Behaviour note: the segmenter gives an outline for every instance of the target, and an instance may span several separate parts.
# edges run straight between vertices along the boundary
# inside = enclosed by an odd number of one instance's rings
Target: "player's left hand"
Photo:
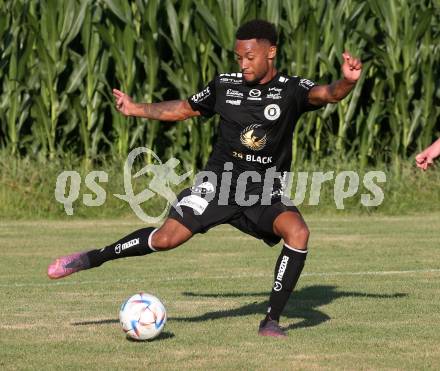
[[[347,80],[351,82],[355,82],[360,78],[362,70],[362,64],[360,60],[361,59],[354,58],[349,52],[345,51],[342,55],[344,61],[341,68],[342,69],[343,77]]]
[[[416,166],[425,171],[426,169],[427,171],[428,167],[432,166],[434,161],[433,160],[433,156],[430,155],[429,150],[429,149],[426,150],[418,154],[415,159],[416,161]]]

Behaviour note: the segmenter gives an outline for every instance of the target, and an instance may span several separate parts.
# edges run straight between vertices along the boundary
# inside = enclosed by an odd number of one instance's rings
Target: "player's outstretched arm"
[[[135,103],[130,96],[116,89],[113,89],[113,95],[115,99],[115,105],[117,110],[126,116],[132,116],[164,121],[180,121],[192,117],[201,115],[199,111],[194,111],[186,100],[178,100],[166,101],[155,103]]]
[[[334,82],[328,85],[317,85],[310,90],[308,97],[310,103],[314,105],[323,105],[329,103],[336,103],[346,97],[354,87],[361,75],[362,71],[362,64],[360,60],[351,56],[347,51],[342,54],[343,59],[343,63],[341,68],[343,76],[343,79]]]
[[[433,164],[434,159],[440,156],[440,138],[439,138],[432,144],[423,151],[416,156],[416,165],[423,170],[427,170],[427,168]]]

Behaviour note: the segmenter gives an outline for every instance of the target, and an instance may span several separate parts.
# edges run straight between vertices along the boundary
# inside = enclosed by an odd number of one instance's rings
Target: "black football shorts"
[[[175,207],[171,208],[168,217],[176,220],[185,226],[194,234],[207,232],[210,229],[221,224],[229,224],[243,232],[262,240],[270,246],[276,245],[282,239],[273,232],[273,223],[277,216],[285,211],[291,211],[299,213],[298,209],[292,205],[285,205],[280,198],[273,198],[270,205],[262,205],[258,203],[251,206],[242,206],[234,204],[226,205],[218,205],[218,199],[215,198],[208,202],[201,196],[193,193],[191,188],[186,188],[178,195],[176,204],[180,207],[182,215],[177,211]]]

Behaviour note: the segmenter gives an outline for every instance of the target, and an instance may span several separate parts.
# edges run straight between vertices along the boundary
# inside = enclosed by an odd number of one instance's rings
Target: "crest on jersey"
[[[280,107],[276,104],[271,104],[267,106],[266,106],[264,110],[264,114],[265,118],[272,121],[278,119],[281,113]]]
[[[240,139],[242,144],[248,148],[254,151],[258,151],[262,149],[266,145],[267,139],[265,131],[262,129],[260,124],[253,124],[248,126],[241,132]]]

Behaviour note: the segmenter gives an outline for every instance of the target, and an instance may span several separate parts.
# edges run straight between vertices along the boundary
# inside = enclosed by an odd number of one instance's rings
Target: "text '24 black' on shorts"
[[[221,224],[229,224],[243,232],[262,240],[270,246],[276,245],[282,239],[273,232],[273,223],[277,216],[286,211],[291,211],[299,213],[298,209],[294,206],[283,203],[279,197],[272,200],[270,205],[261,205],[259,202],[251,206],[241,206],[236,204],[222,205],[218,205],[218,200],[215,198],[208,202],[199,195],[193,194],[190,188],[186,188],[177,196],[177,204],[182,212],[181,216],[174,207],[171,208],[168,217],[176,220],[182,224],[194,234],[207,232],[210,229]]]

